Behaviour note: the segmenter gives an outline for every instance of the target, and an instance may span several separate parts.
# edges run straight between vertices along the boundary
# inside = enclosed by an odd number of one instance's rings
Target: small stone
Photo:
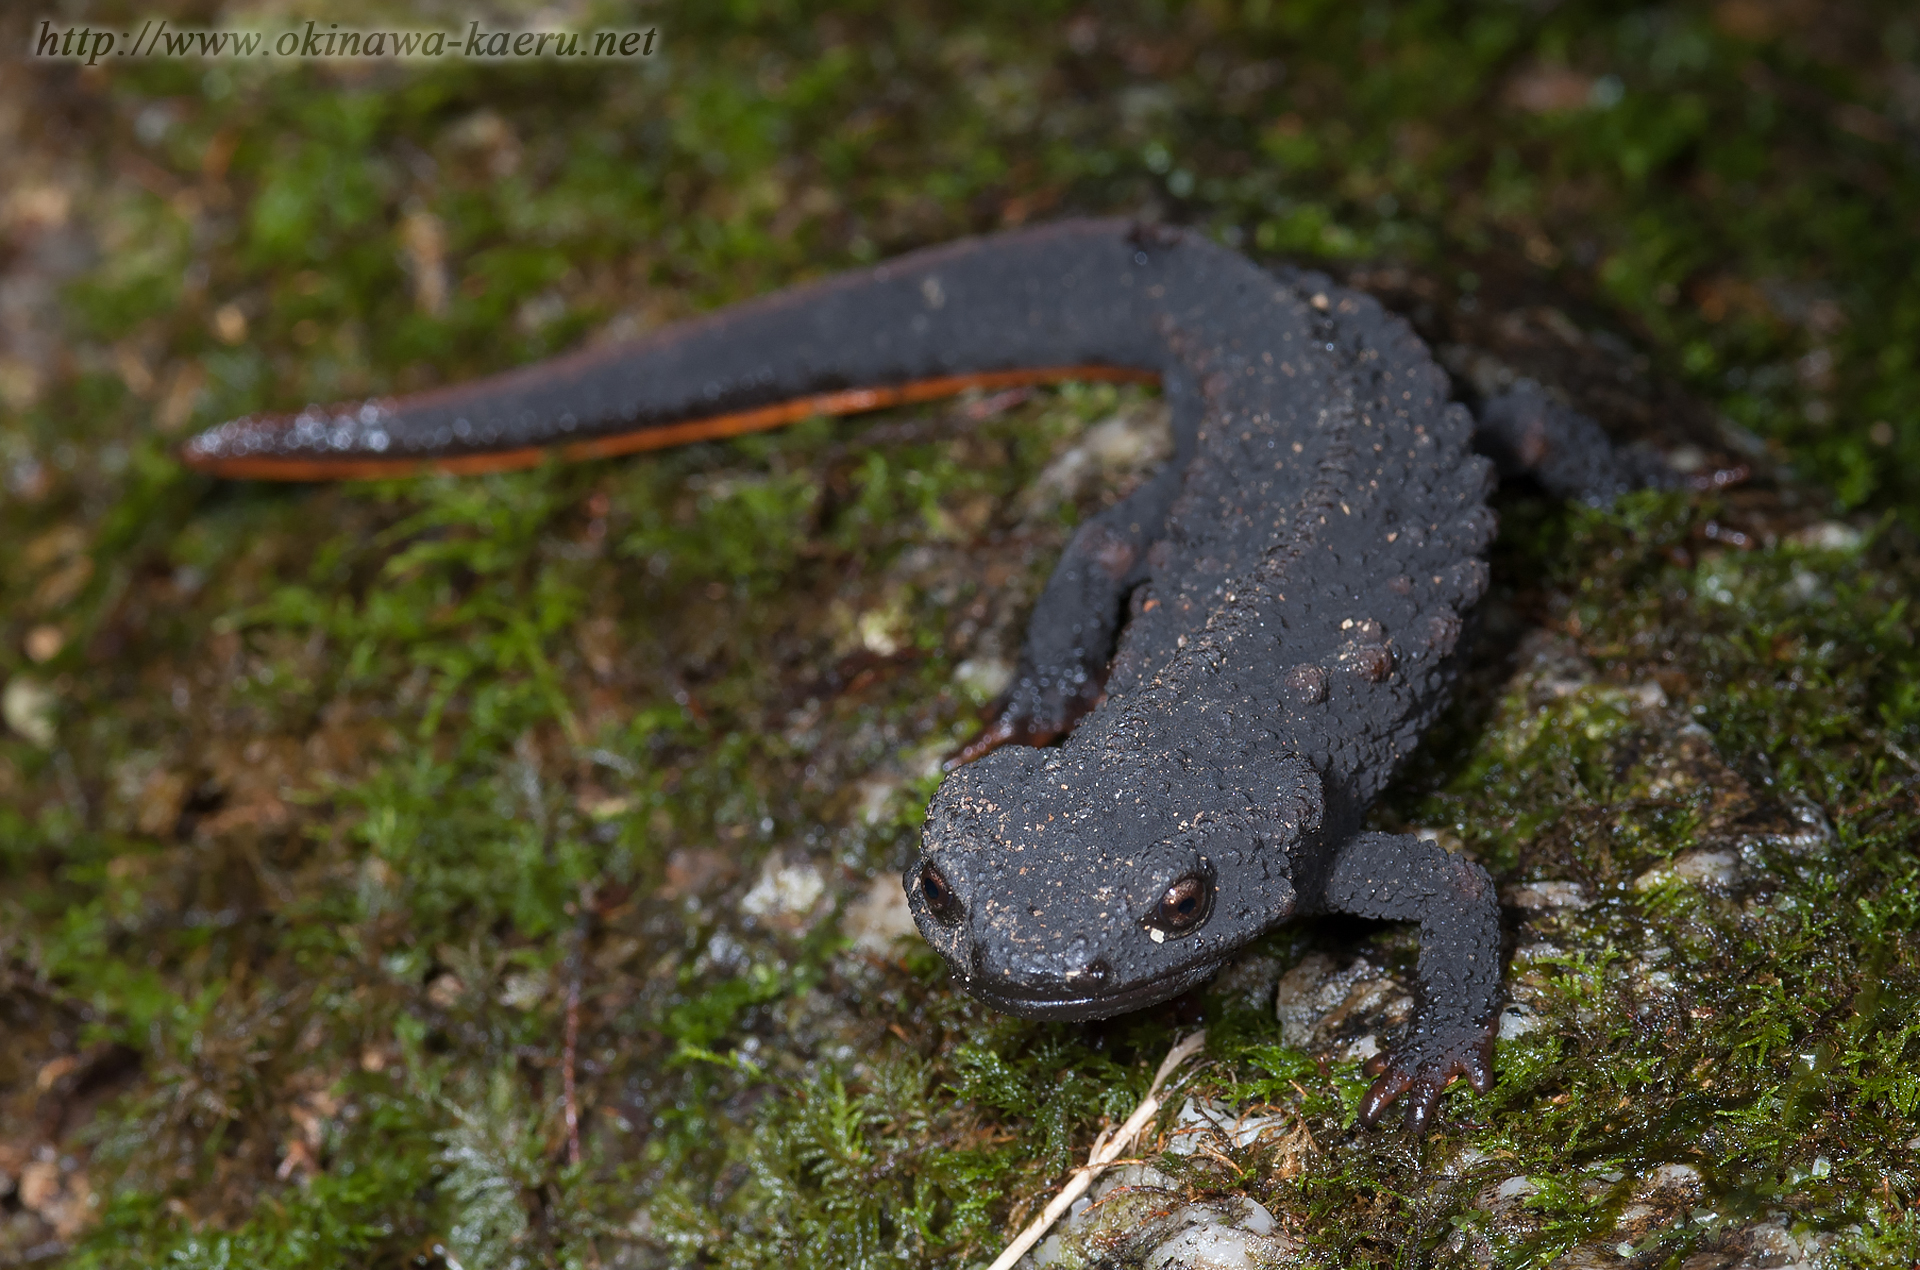
[[[1731,853],[1702,851],[1688,853],[1676,859],[1671,866],[1677,877],[1703,885],[1720,886],[1730,885],[1737,877],[1739,865],[1738,857]]]
[[[845,910],[841,924],[843,932],[851,938],[856,951],[882,957],[895,953],[894,941],[916,933],[901,878],[890,872],[884,872],[874,878],[865,893]]]
[[[1183,1184],[1149,1164],[1131,1164],[1113,1168],[1102,1175],[1084,1201],[1074,1205],[1065,1219],[1021,1264],[1034,1270],[1044,1266],[1124,1265],[1163,1270],[1246,1270],[1279,1264],[1298,1252],[1298,1243],[1284,1232],[1264,1205],[1245,1197],[1228,1197],[1187,1203]],[[1232,1114],[1227,1109],[1209,1104],[1207,1116]]]
[[[1690,1197],[1698,1196],[1703,1190],[1703,1179],[1698,1169],[1688,1164],[1670,1163],[1658,1167],[1647,1176],[1646,1184],[1649,1190],[1678,1193]]]
[[[1465,848],[1464,843],[1460,836],[1453,828],[1445,826],[1417,826],[1412,829],[1412,833],[1418,838],[1435,843],[1449,854],[1460,854]]]
[[[530,1011],[538,1007],[550,994],[552,987],[551,977],[545,972],[528,971],[508,975],[503,983],[499,1001],[507,1007],[523,1011]]]
[[[0,691],[0,716],[9,728],[32,743],[43,748],[50,748],[54,743],[56,732],[54,717],[57,698],[52,688],[25,674],[18,674],[7,680],[4,691]]]
[[[1270,953],[1255,952],[1242,955],[1231,962],[1215,977],[1209,991],[1214,994],[1231,999],[1238,999],[1255,1008],[1274,998],[1283,972],[1284,960]]]
[[[1006,661],[993,657],[973,657],[960,662],[954,669],[954,681],[970,694],[982,700],[999,696],[1011,682],[1015,668]]]
[[[93,1222],[97,1202],[85,1174],[77,1169],[75,1160],[68,1157],[63,1159],[43,1158],[28,1164],[22,1169],[17,1195],[22,1207],[34,1212],[51,1225],[59,1239],[70,1239]]]
[[[1180,1109],[1173,1124],[1167,1149],[1169,1153],[1184,1156],[1194,1154],[1211,1137],[1216,1148],[1244,1149],[1259,1141],[1267,1132],[1286,1128],[1294,1124],[1294,1117],[1286,1115],[1248,1115],[1217,1099],[1189,1099]]]
[[[1021,498],[1021,512],[1029,519],[1047,514],[1062,503],[1083,496],[1102,481],[1152,469],[1171,454],[1173,446],[1169,411],[1162,403],[1152,403],[1136,410],[1131,410],[1089,427],[1073,446],[1054,458]]]
[[[1049,514],[1062,503],[1078,498],[1099,476],[1093,456],[1083,446],[1075,446],[1065,451],[1049,463],[1032,485],[1020,497],[1020,508],[1024,517],[1031,520]]]
[[[1673,471],[1683,474],[1691,474],[1699,471],[1706,466],[1707,456],[1699,447],[1689,444],[1682,444],[1668,451],[1666,455],[1667,464]]]
[[[1276,1015],[1280,1023],[1283,1044],[1304,1048],[1310,1041],[1314,1026],[1322,1012],[1313,999],[1322,982],[1333,972],[1334,964],[1331,957],[1318,952],[1307,955],[1281,978],[1276,991]]]
[[[1811,1270],[1821,1263],[1822,1255],[1837,1236],[1831,1232],[1809,1232],[1798,1239],[1781,1219],[1758,1224],[1746,1231],[1742,1241],[1748,1250],[1745,1264],[1775,1270]]]
[[[1175,1215],[1176,1219],[1185,1218],[1190,1224],[1147,1254],[1142,1263],[1151,1270],[1250,1270],[1296,1251],[1292,1241],[1272,1237],[1272,1215],[1256,1201],[1239,1199],[1240,1213],[1220,1212],[1233,1206],[1203,1207],[1196,1205]]]
[[[1411,1006],[1411,1000],[1400,993],[1396,984],[1363,958],[1336,971],[1333,959],[1322,953],[1311,953],[1282,977],[1275,994],[1275,1010],[1285,1045],[1306,1048],[1317,1040],[1330,1038],[1347,1022],[1393,1026]],[[1384,1007],[1383,1017],[1369,1017]]]
[[[56,1162],[49,1160],[36,1160],[27,1164],[22,1171],[18,1187],[18,1197],[22,1206],[35,1212],[41,1212],[51,1205],[61,1190],[60,1170]]]
[[[1842,522],[1826,521],[1808,527],[1792,535],[1789,541],[1798,546],[1834,551],[1849,551],[1858,549],[1865,537],[1859,530]]]
[[[44,663],[51,660],[59,654],[65,643],[64,634],[58,626],[50,624],[41,624],[30,629],[24,640],[24,648],[28,658],[36,663]]]
[[[1723,888],[1731,886],[1739,877],[1739,860],[1733,853],[1716,851],[1693,851],[1674,858],[1666,864],[1646,871],[1634,880],[1635,890],[1645,892],[1672,880],[1683,881],[1706,887]]]
[[[695,974],[705,974],[716,971],[729,974],[744,972],[754,961],[754,953],[725,930],[715,932],[694,962]]]
[[[217,338],[228,345],[236,345],[246,340],[249,324],[245,313],[237,304],[229,303],[219,307],[213,316],[212,329]]]
[[[1787,850],[1801,856],[1815,855],[1837,845],[1837,835],[1824,811],[1818,804],[1802,797],[1795,800],[1790,807],[1790,814],[1797,827],[1786,832],[1763,835],[1758,841]]]
[[[1540,1187],[1529,1178],[1522,1175],[1505,1180],[1495,1188],[1493,1194],[1496,1201],[1514,1201],[1537,1193]]]
[[[1546,1027],[1546,1021],[1538,1014],[1525,1005],[1516,1003],[1507,1005],[1500,1017],[1498,1036],[1502,1040],[1513,1041]]]
[[[798,929],[819,903],[826,891],[826,882],[811,860],[788,862],[775,854],[768,859],[755,883],[741,902],[741,910],[748,915],[770,920],[776,924]]]
[[[890,657],[900,651],[906,638],[904,618],[896,607],[869,611],[860,615],[857,621],[857,629],[862,647],[879,657]]]
[[[1650,680],[1627,687],[1624,694],[1635,705],[1644,710],[1655,710],[1665,707],[1669,702],[1664,690],[1658,682]]]
[[[880,824],[888,818],[892,808],[894,796],[902,786],[902,781],[896,776],[884,775],[870,778],[859,783],[856,787],[858,808],[862,823],[870,826]]]
[[[1514,907],[1535,911],[1565,909],[1578,910],[1585,909],[1590,904],[1580,883],[1568,881],[1549,880],[1523,883],[1514,886],[1502,897],[1504,902]]]
[[[1105,473],[1116,474],[1144,471],[1155,467],[1169,456],[1173,447],[1170,412],[1156,401],[1143,408],[1126,412],[1088,428],[1081,442],[1091,458]]]

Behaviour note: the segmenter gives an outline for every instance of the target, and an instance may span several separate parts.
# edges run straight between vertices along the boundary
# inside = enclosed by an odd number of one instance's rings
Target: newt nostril
[[[1105,958],[1096,958],[1088,963],[1084,972],[1085,976],[1096,987],[1103,986],[1111,980],[1113,973],[1111,964]]]

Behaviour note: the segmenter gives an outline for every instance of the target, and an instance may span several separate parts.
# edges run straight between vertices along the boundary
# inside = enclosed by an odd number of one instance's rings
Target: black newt
[[[646,449],[988,386],[1074,378],[1157,378],[1172,412],[1176,452],[1161,473],[1077,531],[1035,609],[1012,690],[934,798],[905,884],[915,921],[967,991],[1010,1013],[1054,1019],[1102,1018],[1167,999],[1209,978],[1237,950],[1290,916],[1329,911],[1420,923],[1419,1004],[1408,1036],[1376,1061],[1360,1117],[1371,1124],[1398,1098],[1417,1132],[1455,1076],[1487,1089],[1500,992],[1500,929],[1494,889],[1484,869],[1426,839],[1364,830],[1362,815],[1446,702],[1466,615],[1486,587],[1492,465],[1470,449],[1475,423],[1410,327],[1369,298],[1309,273],[1273,273],[1191,232],[1112,221],[1077,221],[950,244],[737,306],[620,347],[593,350],[435,392],[228,422],[189,441],[183,461],[219,476],[273,479],[363,478],[428,468],[475,471]],[[1596,430],[1534,390],[1482,411],[1504,465],[1541,474],[1558,492],[1603,497],[1634,481]]]

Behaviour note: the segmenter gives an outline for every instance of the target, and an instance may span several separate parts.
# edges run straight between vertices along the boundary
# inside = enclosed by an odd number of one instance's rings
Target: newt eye
[[[1199,927],[1210,914],[1213,890],[1208,878],[1199,871],[1181,876],[1169,885],[1147,920],[1149,931],[1157,943],[1168,937],[1187,933]]]
[[[959,918],[961,911],[960,902],[952,886],[937,867],[932,862],[924,863],[920,872],[921,889],[929,911],[935,919],[944,923],[952,923]]]

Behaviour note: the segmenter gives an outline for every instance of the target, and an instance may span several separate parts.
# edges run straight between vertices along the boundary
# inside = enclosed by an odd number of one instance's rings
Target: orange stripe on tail
[[[905,384],[822,393],[732,413],[643,428],[635,431],[549,446],[423,458],[313,458],[250,456],[181,458],[185,465],[221,478],[286,482],[382,479],[433,471],[464,475],[534,468],[552,456],[566,462],[603,458],[764,431],[814,416],[841,416],[953,396],[970,389],[990,390],[1066,381],[1158,382],[1157,373],[1126,367],[1087,365],[983,372],[913,381]]]

